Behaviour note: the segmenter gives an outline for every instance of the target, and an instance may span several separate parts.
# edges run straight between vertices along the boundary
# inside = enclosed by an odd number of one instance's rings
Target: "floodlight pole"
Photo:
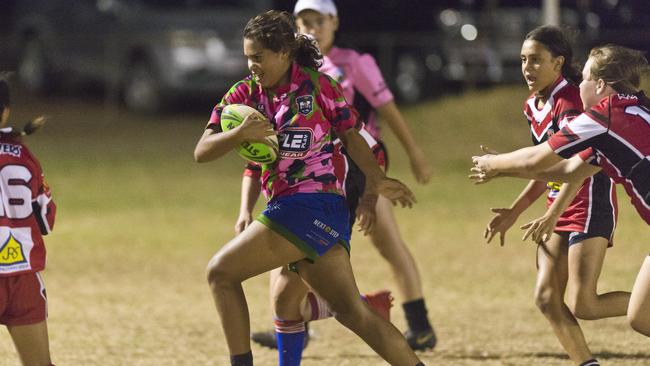
[[[559,0],[544,0],[542,6],[543,18],[544,24],[549,25],[560,26],[560,11]]]

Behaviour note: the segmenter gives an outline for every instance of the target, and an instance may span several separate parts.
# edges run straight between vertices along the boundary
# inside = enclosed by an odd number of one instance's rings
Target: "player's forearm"
[[[261,183],[259,179],[248,176],[244,176],[242,179],[241,196],[240,213],[252,213],[256,203],[259,198],[260,193],[261,189]]]
[[[405,120],[394,102],[392,101],[377,108],[382,119],[382,120],[386,121],[389,127],[409,156],[410,158],[414,153],[418,146]]]
[[[581,184],[573,182],[571,183],[563,183],[558,194],[553,203],[549,208],[547,212],[555,217],[559,217],[567,208],[571,202],[572,202],[581,186]]]
[[[349,155],[365,175],[367,186],[375,184],[385,177],[384,173],[378,165],[372,152],[363,138],[361,137],[356,129],[350,129],[339,136]]]
[[[230,152],[242,142],[236,127],[235,129],[224,132],[216,132],[207,128],[202,136],[196,146],[194,153],[195,161],[200,163],[215,160]]]
[[[490,156],[488,163],[490,171],[502,173],[534,173],[545,170],[563,159],[555,154],[546,143],[538,145],[524,148],[508,153]]]
[[[513,212],[519,215],[523,212],[535,202],[546,190],[546,183],[534,180],[530,180],[528,184],[520,194],[513,202],[510,208],[511,208]]]

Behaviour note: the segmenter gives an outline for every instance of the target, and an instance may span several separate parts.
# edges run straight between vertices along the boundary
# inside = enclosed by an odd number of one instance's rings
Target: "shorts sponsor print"
[[[283,196],[269,202],[266,209],[258,216],[257,220],[281,235],[290,242],[304,252],[307,258],[313,261],[322,255],[335,245],[339,244],[344,246],[349,251],[350,232],[348,221],[348,209],[344,197],[340,195],[327,193],[300,193],[289,196]]]

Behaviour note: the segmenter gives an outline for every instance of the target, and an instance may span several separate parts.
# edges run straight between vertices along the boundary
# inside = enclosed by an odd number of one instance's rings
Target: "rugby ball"
[[[267,164],[274,162],[277,158],[279,149],[278,140],[276,134],[266,137],[266,143],[256,142],[244,142],[239,145],[236,150],[240,156],[247,160],[258,163]],[[248,115],[253,114],[257,114],[262,119],[266,119],[259,111],[247,105],[241,104],[231,104],[224,107],[221,114],[221,127],[223,131],[228,131],[235,128],[241,124]]]

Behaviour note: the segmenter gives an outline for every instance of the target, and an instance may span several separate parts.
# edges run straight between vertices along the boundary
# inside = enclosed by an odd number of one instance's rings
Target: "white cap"
[[[306,10],[313,10],[318,12],[322,14],[326,14],[337,16],[337,8],[332,0],[298,0],[295,5],[294,10],[294,15],[298,15],[301,11]]]

